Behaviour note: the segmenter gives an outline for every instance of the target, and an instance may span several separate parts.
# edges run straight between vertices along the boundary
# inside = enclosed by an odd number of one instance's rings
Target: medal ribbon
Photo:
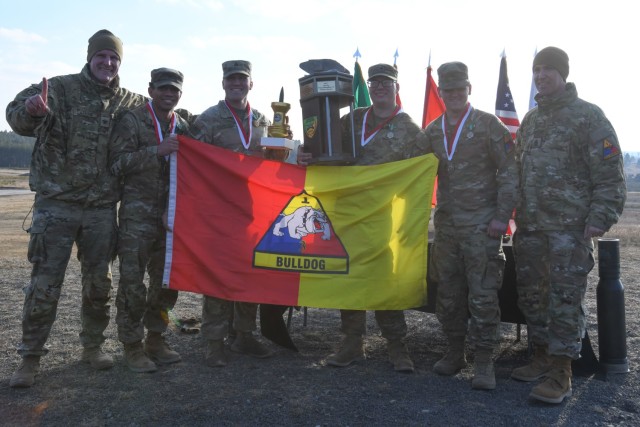
[[[238,132],[243,145],[246,150],[248,150],[251,142],[252,134],[252,129],[253,115],[248,102],[247,103],[248,130],[246,131],[241,121],[233,108],[229,104],[225,99],[225,104],[229,110],[232,114],[237,126]]]
[[[456,149],[460,134],[469,115],[471,111],[470,103],[468,103],[465,112],[464,116],[460,119],[458,121],[455,128],[455,137],[452,143],[447,139],[447,122],[445,118],[446,114],[442,114],[442,125],[444,137],[444,147],[447,154],[448,160],[451,160]]]
[[[366,126],[368,115],[372,107],[367,110],[364,116],[362,128],[361,141],[361,146],[365,146],[378,132],[380,130],[390,122],[394,117],[403,112],[402,106],[398,105],[391,115],[381,123],[377,126],[370,132],[366,132]]]
[[[147,102],[147,108],[151,115],[154,123],[154,128],[156,135],[158,145],[163,141],[163,135],[161,125],[152,107],[152,101]],[[169,132],[171,134],[175,133],[176,126],[177,122],[175,113],[172,112],[171,122]]]

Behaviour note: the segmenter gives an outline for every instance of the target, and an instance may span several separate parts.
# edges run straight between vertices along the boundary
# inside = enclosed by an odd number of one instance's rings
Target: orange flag
[[[425,95],[422,124],[422,129],[426,128],[429,123],[442,115],[445,111],[445,107],[443,102],[439,95],[437,86],[432,76],[432,68],[429,64],[427,68],[427,73]],[[432,208],[437,204],[437,178],[434,185],[432,200]]]

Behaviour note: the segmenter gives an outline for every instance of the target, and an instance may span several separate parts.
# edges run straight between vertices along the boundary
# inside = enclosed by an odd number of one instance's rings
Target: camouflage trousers
[[[168,312],[174,307],[178,297],[178,292],[174,290],[163,288],[162,280],[164,271],[166,239],[164,229],[158,229],[156,235],[152,237],[139,233],[132,221],[127,221],[119,227],[118,253],[120,265],[120,277],[116,300],[117,313],[116,318],[118,329],[118,339],[125,344],[138,342],[144,339],[144,327],[149,331],[162,333],[166,330],[169,321]],[[148,272],[148,289],[144,282],[145,273]]]
[[[111,280],[111,261],[115,252],[117,234],[115,206],[108,208],[87,208],[79,204],[43,198],[36,195],[28,251],[28,259],[33,264],[30,283],[24,288],[25,298],[22,316],[23,339],[18,348],[18,353],[22,355],[44,355],[47,351],[45,345],[56,317],[58,304],[67,266],[75,243],[77,247],[77,257],[81,264],[82,301],[81,312],[82,325],[80,339],[83,347],[99,347],[105,340],[103,333],[108,325],[110,318]]]
[[[203,296],[203,302],[201,330],[203,339],[208,340],[223,340],[228,334],[231,325],[236,332],[249,332],[257,330],[256,319],[258,304],[253,303],[237,302],[224,300],[216,297],[208,296]],[[233,319],[232,323],[230,326],[230,319]]]
[[[403,339],[406,335],[407,331],[407,327],[403,310],[375,310],[375,318],[381,330],[382,336],[390,341]],[[363,336],[366,332],[366,311],[360,310],[340,310],[341,318],[341,331],[346,335],[354,335]]]
[[[581,342],[586,330],[586,321],[584,305],[587,283],[587,276],[594,266],[593,243],[591,239],[584,239],[582,231],[539,231],[531,232],[518,229],[514,237],[514,253],[516,264],[518,299],[518,306],[526,318],[531,341],[535,344],[548,346],[550,354],[567,356],[577,360],[581,350]]]
[[[497,345],[499,338],[500,312],[498,294],[502,284],[505,262],[505,257],[501,247],[501,240],[486,236],[487,224],[472,226],[440,226],[436,228],[432,256],[432,266],[438,285],[436,304],[436,315],[443,328],[443,332],[449,337],[461,337],[468,335],[469,342],[483,348],[493,348]]]

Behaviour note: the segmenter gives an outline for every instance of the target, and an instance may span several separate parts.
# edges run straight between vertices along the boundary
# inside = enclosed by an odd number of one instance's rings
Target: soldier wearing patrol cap
[[[514,239],[519,307],[527,320],[529,338],[535,349],[533,360],[528,365],[514,369],[510,377],[523,381],[544,380],[532,389],[531,398],[550,403],[560,403],[572,394],[571,381],[571,361],[580,357],[581,340],[585,333],[586,321],[582,308],[587,288],[587,277],[594,265],[592,238],[603,236],[619,219],[627,197],[622,154],[615,130],[600,108],[579,98],[575,84],[566,82],[569,71],[569,57],[562,49],[550,46],[539,51],[533,62],[533,79],[538,91],[536,98],[537,106],[525,115],[516,137],[516,157],[520,182],[516,221],[518,227]]]
[[[429,145],[439,160],[438,175],[437,204],[434,215],[435,235],[432,253],[433,270],[439,283],[436,304],[436,315],[448,340],[449,348],[446,355],[434,365],[434,371],[441,375],[452,375],[466,366],[465,343],[467,338],[475,347],[474,374],[471,385],[475,389],[494,389],[496,385],[493,352],[498,343],[500,318],[498,291],[501,287],[505,258],[501,246],[501,237],[506,231],[515,203],[517,181],[513,143],[508,129],[496,116],[473,108],[468,101],[471,90],[467,66],[461,62],[449,62],[438,67],[439,91],[446,108],[445,113],[430,124],[425,130]]]
[[[223,77],[222,86],[225,93],[225,99],[204,111],[195,121],[190,129],[191,136],[200,141],[240,153],[265,157],[260,144],[261,137],[267,136],[267,128],[270,124],[265,115],[250,106],[248,99],[248,95],[253,86],[252,73],[252,64],[245,60],[230,60],[222,64]],[[273,352],[261,342],[255,338],[253,332],[257,329],[256,318],[258,304],[228,301],[218,298],[204,295],[203,299],[202,322],[201,332],[207,344],[205,355],[205,365],[213,367],[224,367],[228,362],[224,341],[232,327],[237,335],[230,347],[231,351],[250,355],[259,358],[271,357]],[[231,317],[234,321],[229,325]]]
[[[168,321],[167,312],[173,308],[179,292],[162,287],[166,232],[163,219],[168,199],[169,177],[169,154],[178,150],[177,134],[186,134],[187,124],[174,110],[181,97],[184,77],[180,71],[169,68],[152,69],[148,90],[150,102],[128,112],[119,120],[111,136],[109,147],[110,168],[113,175],[123,178],[122,198],[119,211],[118,251],[120,271],[120,279],[116,298],[118,338],[124,345],[126,365],[134,372],[152,372],[158,369],[156,364],[167,364],[181,361],[180,355],[169,348],[162,335],[166,330]],[[144,282],[145,271],[149,277],[148,290]]]
[[[106,369],[114,366],[112,357],[102,352],[101,347],[105,339],[104,332],[110,320],[109,307],[112,286],[110,267],[116,239],[116,205],[120,196],[119,179],[108,172],[107,143],[116,117],[125,111],[144,103],[146,98],[121,87],[118,74],[123,55],[122,41],[107,29],[97,31],[88,41],[86,64],[80,73],[49,78],[22,90],[6,108],[7,122],[17,134],[36,138],[30,170],[30,187],[35,193],[28,257],[33,266],[31,282],[25,289],[24,307],[22,311],[22,340],[17,349],[23,361],[10,380],[10,387],[29,387],[34,384],[41,357],[47,353],[45,346],[55,319],[61,290],[74,242],[77,246],[82,270],[82,330],[79,336],[83,347],[81,359],[96,369]]]
[[[341,118],[343,138],[351,138],[353,121],[356,141],[361,146],[359,155],[352,165],[374,165],[406,159],[427,153],[424,137],[419,126],[402,109],[395,101],[400,87],[397,69],[387,64],[375,64],[368,69],[368,84],[372,103],[371,107],[357,109]],[[364,336],[366,332],[366,311],[356,310],[341,310],[341,327],[344,337],[337,351],[327,357],[326,364],[337,367],[344,367],[365,358],[364,345]],[[404,341],[407,331],[404,312],[399,310],[379,310],[374,313],[382,334],[387,341],[389,360],[397,372],[414,372],[414,365]],[[298,163],[305,166],[310,159],[311,153],[298,152]],[[386,231],[378,230],[381,234]]]

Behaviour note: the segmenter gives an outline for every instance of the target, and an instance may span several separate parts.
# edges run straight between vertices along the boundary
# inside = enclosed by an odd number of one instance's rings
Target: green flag
[[[356,108],[363,107],[367,107],[371,105],[369,93],[366,82],[365,82],[360,65],[356,59],[354,72],[353,85],[354,105]]]

